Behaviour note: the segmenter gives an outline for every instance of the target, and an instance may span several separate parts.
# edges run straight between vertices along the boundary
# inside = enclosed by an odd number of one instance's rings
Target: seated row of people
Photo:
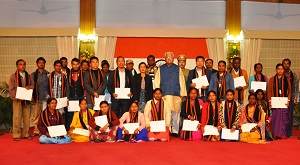
[[[169,141],[171,114],[170,106],[166,100],[162,99],[162,90],[158,88],[154,90],[153,99],[147,102],[143,113],[139,112],[139,107],[137,102],[132,102],[128,111],[119,119],[114,112],[109,109],[109,104],[105,101],[100,102],[100,111],[96,112],[88,108],[87,100],[81,99],[79,103],[80,111],[75,113],[68,134],[60,137],[50,137],[47,127],[52,126],[61,125],[62,121],[61,114],[55,108],[58,101],[54,98],[47,99],[47,107],[41,114],[38,125],[41,135],[39,139],[40,143],[44,143],[49,144],[53,143],[64,144],[72,142],[70,141],[81,142],[114,142],[116,141],[121,142],[125,141],[130,142],[139,142],[160,140],[161,141]],[[255,94],[250,94],[248,98],[249,104],[244,106],[242,110],[239,104],[234,101],[234,91],[230,89],[226,91],[226,100],[220,103],[217,100],[216,92],[212,91],[208,92],[208,99],[206,103],[198,97],[198,90],[191,87],[188,93],[188,99],[182,105],[182,109],[180,116],[186,120],[199,121],[197,127],[197,131],[181,131],[180,138],[184,140],[188,140],[199,141],[203,139],[205,141],[221,141],[222,129],[228,129],[232,132],[239,130],[240,135],[239,140],[243,142],[254,143],[265,143],[265,124],[269,123],[271,119],[268,116],[268,106],[263,98],[264,94],[262,90],[258,90]],[[165,131],[155,132],[151,130],[150,121],[164,121],[165,127]],[[213,126],[218,129],[219,135],[207,135],[203,136],[207,125]],[[254,123],[258,125],[253,127],[250,132],[242,132],[241,126],[247,123]],[[129,123],[138,123],[138,127],[131,133],[123,126]],[[107,118],[107,123],[101,127],[96,121],[96,117],[106,115],[105,122]],[[88,130],[89,136],[74,133],[73,131],[78,128]]]

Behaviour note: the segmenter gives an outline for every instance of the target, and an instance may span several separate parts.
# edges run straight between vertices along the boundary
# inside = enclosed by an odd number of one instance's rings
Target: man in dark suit
[[[98,68],[99,66],[99,61],[97,57],[91,57],[90,60],[90,64],[91,68],[88,72],[87,70],[84,75],[85,79],[84,85],[85,89],[88,93],[86,99],[87,99],[88,107],[92,109],[93,109],[94,103],[94,97],[99,97],[99,95],[104,95],[104,91],[106,87],[107,81],[107,80],[104,76],[103,72]]]
[[[129,110],[129,108],[131,100],[129,99],[118,99],[118,95],[119,94],[115,93],[115,88],[131,88],[131,82],[132,76],[130,72],[130,71],[125,68],[125,61],[124,57],[120,56],[116,59],[117,67],[109,76],[108,82],[107,84],[108,90],[111,95],[111,103],[112,101],[111,107],[112,111],[114,111],[118,118],[119,117],[120,118],[123,114]],[[131,92],[126,95],[129,97],[133,96],[132,95],[132,93]]]

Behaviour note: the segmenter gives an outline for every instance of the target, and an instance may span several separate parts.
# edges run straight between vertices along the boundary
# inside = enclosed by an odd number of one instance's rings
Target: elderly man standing
[[[187,95],[186,89],[186,85],[183,73],[179,66],[173,63],[174,61],[174,54],[171,52],[166,52],[164,56],[165,56],[165,59],[166,63],[158,68],[157,72],[156,72],[154,84],[155,88],[161,88],[162,90],[163,99],[168,102],[171,108],[172,114],[172,123],[171,121],[172,129],[172,136],[177,136],[178,138],[179,130],[179,126],[182,98]]]
[[[183,73],[185,80],[186,83],[188,78],[189,72],[190,70],[185,68],[186,64],[186,56],[184,55],[179,55],[177,59],[178,61],[178,65],[181,69]]]

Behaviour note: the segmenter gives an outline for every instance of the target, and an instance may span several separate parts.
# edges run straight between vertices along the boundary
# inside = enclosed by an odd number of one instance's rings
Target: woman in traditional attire
[[[222,128],[229,129],[231,129],[231,132],[233,132],[236,130],[238,130],[238,125],[240,120],[241,110],[240,104],[235,101],[234,100],[234,90],[230,89],[226,91],[226,100],[224,101],[222,101],[219,112],[219,120]]]
[[[133,94],[132,99],[133,101],[138,102],[139,106],[139,111],[143,113],[144,113],[144,109],[147,102],[153,98],[153,86],[152,79],[147,73],[146,75],[147,70],[147,66],[146,63],[142,62],[139,65],[139,69],[140,73],[133,76],[131,90]]]
[[[71,139],[75,142],[89,142],[89,136],[86,136],[73,133],[73,131],[75,128],[79,128],[87,130],[89,130],[89,127],[88,122],[93,115],[94,113],[94,111],[90,109],[88,109],[88,105],[86,99],[80,99],[79,102],[80,111],[75,113],[73,117],[72,124],[71,122],[70,129],[70,135]]]
[[[204,135],[205,131],[205,126],[207,125],[211,125],[218,128],[218,132],[220,133],[221,129],[221,125],[219,121],[219,115],[220,103],[217,102],[217,96],[215,91],[209,91],[208,94],[208,101],[203,104],[201,122],[202,132]],[[218,141],[220,140],[220,136],[218,135],[207,135],[203,137],[204,141]]]
[[[265,133],[264,132],[264,126],[265,128],[264,121],[264,112],[260,106],[257,103],[256,95],[254,94],[250,94],[248,97],[248,101],[249,103],[245,106],[243,107],[242,112],[241,118],[239,123],[240,127],[241,128],[243,124],[252,123],[258,124],[249,131],[251,132],[241,132],[244,130],[240,129],[240,141],[243,142],[258,144],[264,144],[265,142],[264,138],[263,138]]]
[[[120,123],[120,122],[116,115],[113,111],[109,110],[109,105],[107,101],[102,101],[100,104],[100,111],[94,113],[94,114],[91,118],[88,123],[91,128],[90,139],[91,142],[97,142],[95,143],[102,142],[115,142],[116,140],[116,134],[118,126]],[[104,115],[107,117],[107,122],[108,122],[105,126],[101,127],[95,123],[95,117],[101,116]]]
[[[140,142],[147,141],[148,139],[147,131],[145,127],[145,123],[144,114],[140,112],[139,111],[138,103],[136,102],[132,102],[130,107],[129,112],[125,112],[121,118],[120,119],[120,124],[118,130],[118,142],[124,141],[131,142]],[[126,128],[123,126],[128,123],[138,123],[139,125],[139,127],[135,129],[134,134],[130,134]],[[124,130],[124,134],[122,133]]]
[[[271,77],[268,83],[268,88],[267,93],[269,102],[271,107],[272,107],[271,97],[287,97],[288,99],[287,108],[272,108],[272,119],[271,124],[273,131],[273,135],[275,139],[286,139],[287,133],[287,126],[289,122],[288,115],[288,110],[289,102],[291,98],[291,87],[290,83],[287,78],[284,74],[284,67],[281,63],[276,65],[276,70],[277,74],[275,76]]]
[[[42,144],[66,144],[72,142],[71,138],[67,135],[62,136],[58,137],[50,137],[50,135],[48,131],[48,127],[53,126],[59,125],[63,125],[62,118],[62,117],[59,111],[56,109],[57,101],[55,98],[49,98],[47,101],[47,106],[45,110],[40,114],[40,117],[38,123],[38,128],[40,132],[41,136],[39,138],[39,142]]]
[[[188,120],[195,121],[193,120],[199,121],[199,123],[197,127],[198,131],[181,131],[181,133],[180,138],[184,140],[193,141],[198,141],[202,140],[201,120],[202,111],[202,107],[203,101],[199,98],[198,97],[198,89],[192,87],[189,89],[188,96],[189,96],[187,100],[182,103],[182,106],[180,116],[186,120]]]
[[[153,141],[157,140],[164,141],[169,141],[169,136],[170,130],[169,132],[170,127],[171,117],[171,110],[168,102],[167,101],[162,99],[162,91],[159,87],[154,90],[153,99],[149,100],[146,105],[145,108],[144,113],[146,124],[146,129],[147,127],[149,141]],[[151,132],[150,123],[150,121],[161,121],[159,120],[164,120],[165,122],[166,131],[164,132]]]
[[[250,76],[249,81],[249,93],[250,93],[254,94],[256,92],[253,90],[251,90],[251,82],[253,81],[264,82],[268,82],[268,78],[267,76],[262,74],[263,67],[261,63],[256,63],[254,66],[254,68],[255,74]],[[265,95],[266,93],[266,91],[262,91],[264,92]]]

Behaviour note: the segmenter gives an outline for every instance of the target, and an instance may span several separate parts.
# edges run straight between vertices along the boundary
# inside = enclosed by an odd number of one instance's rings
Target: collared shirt
[[[126,80],[125,68],[123,72],[119,70],[118,69],[119,73],[120,87],[121,88],[125,88],[125,78]]]
[[[61,92],[62,84],[62,76],[63,75],[59,74],[60,75],[54,74],[54,82],[52,90],[53,97],[56,98],[61,98],[62,94]]]
[[[199,77],[203,76],[202,75],[202,70],[200,70],[196,69],[198,76]]]

